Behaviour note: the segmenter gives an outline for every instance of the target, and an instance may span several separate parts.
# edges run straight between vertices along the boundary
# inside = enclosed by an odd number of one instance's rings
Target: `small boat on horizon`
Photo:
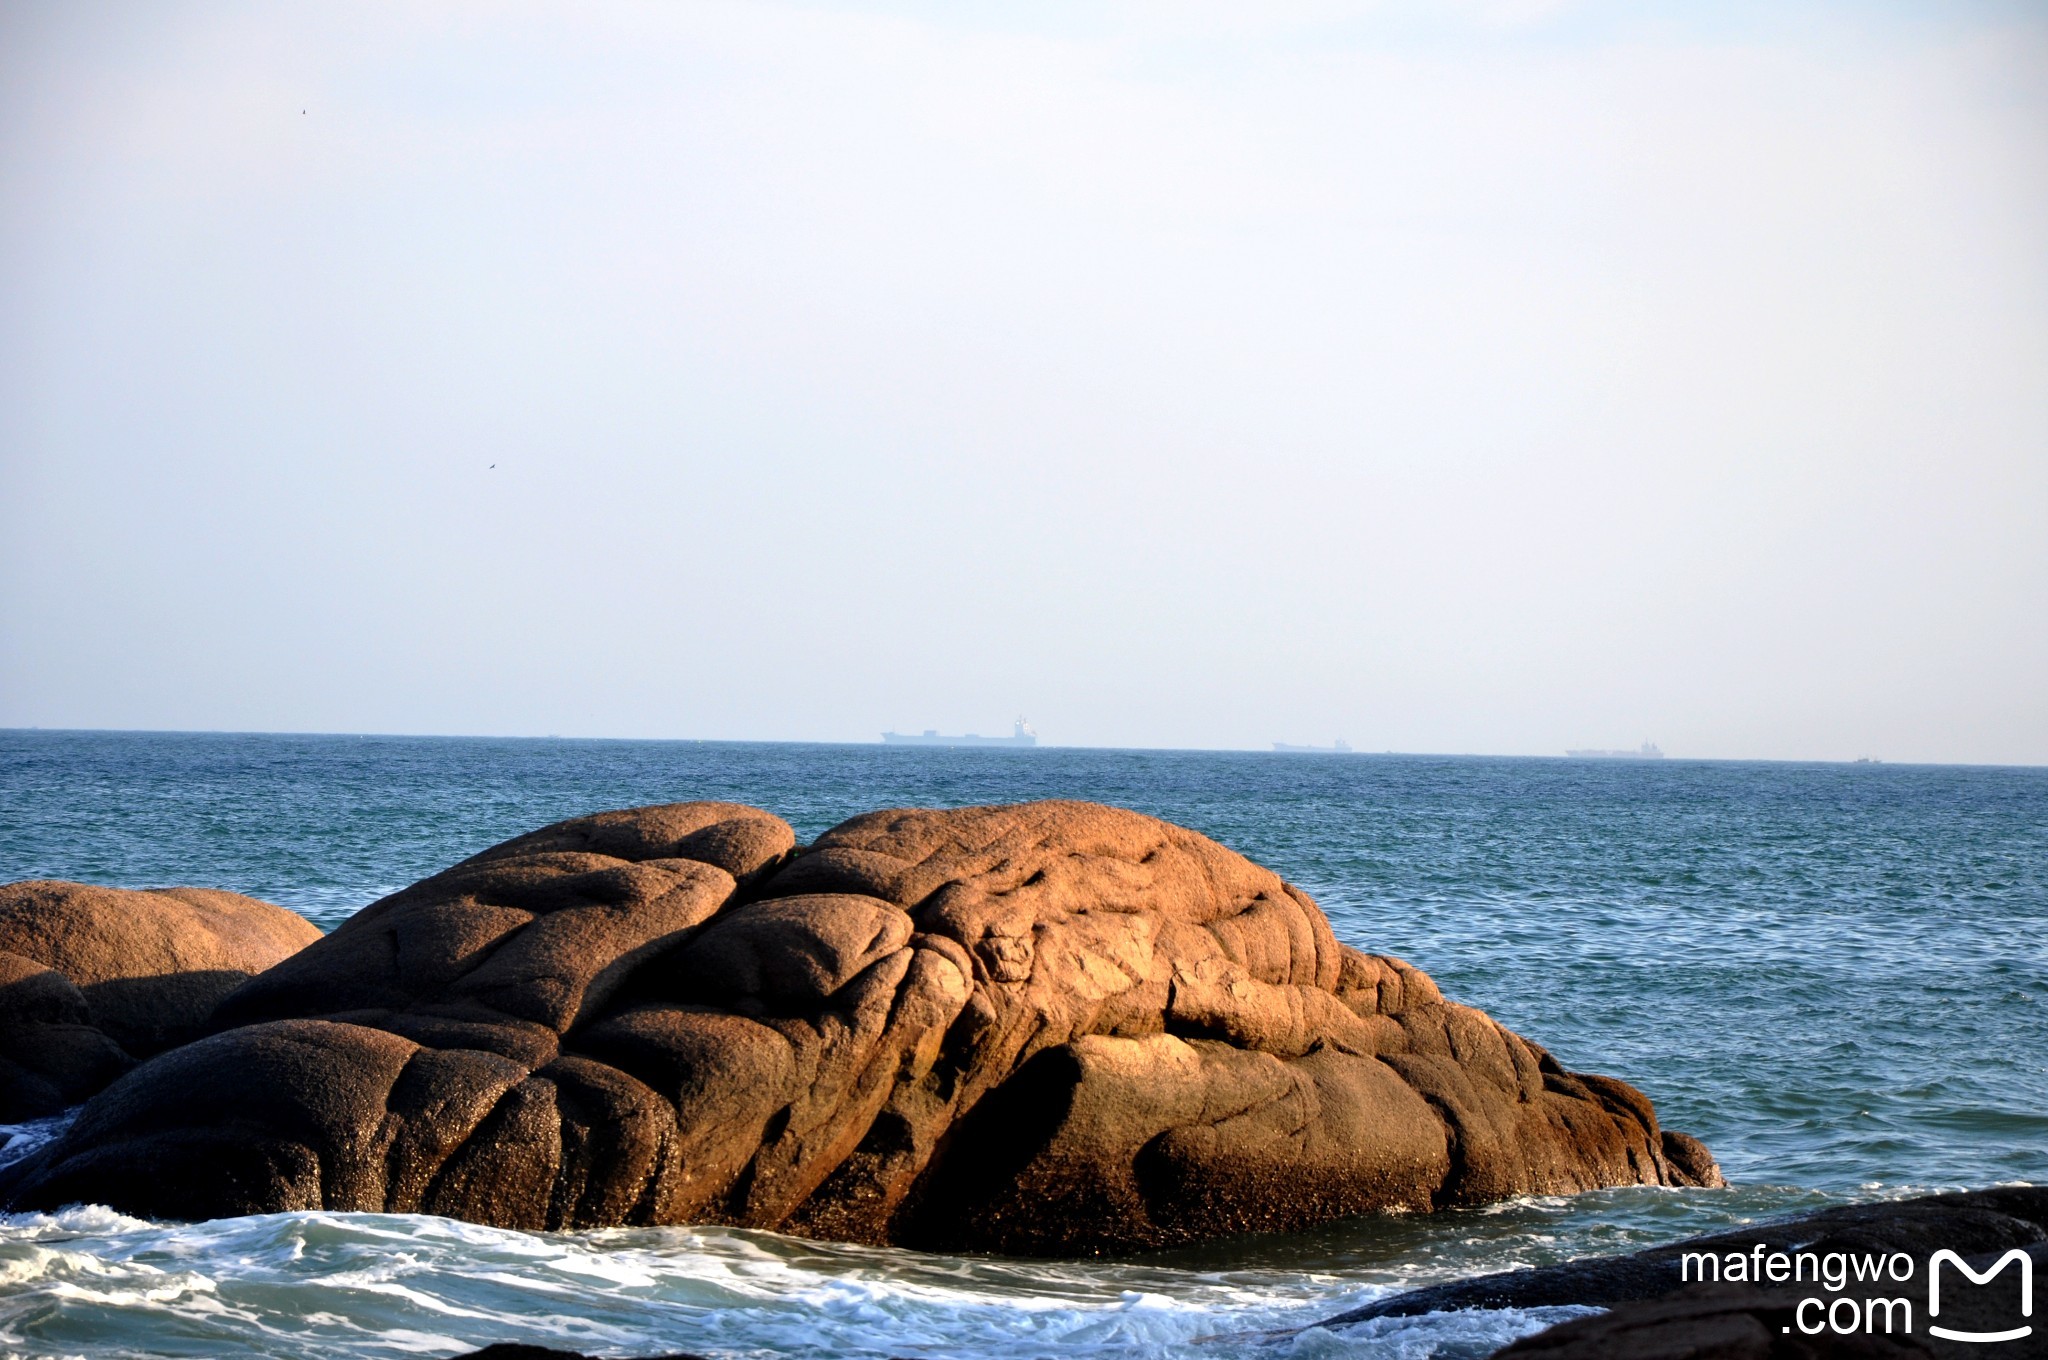
[[[1273,751],[1281,753],[1323,753],[1346,754],[1353,752],[1351,746],[1341,738],[1328,745],[1305,744],[1301,745],[1279,742],[1273,742]]]

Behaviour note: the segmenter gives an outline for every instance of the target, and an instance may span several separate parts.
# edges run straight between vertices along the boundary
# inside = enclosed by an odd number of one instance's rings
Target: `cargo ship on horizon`
[[[924,746],[1029,748],[1037,746],[1037,734],[1021,715],[1013,724],[1013,733],[1008,736],[983,736],[972,733],[961,735],[940,734],[936,729],[928,729],[920,734],[904,734],[891,731],[882,733],[883,744]]]
[[[1568,758],[1596,759],[1663,759],[1666,755],[1653,743],[1646,741],[1638,748],[1633,750],[1621,749],[1569,749],[1564,753]]]

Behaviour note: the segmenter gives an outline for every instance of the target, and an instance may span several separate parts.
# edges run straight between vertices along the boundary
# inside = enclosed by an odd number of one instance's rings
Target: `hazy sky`
[[[1245,746],[1345,738],[1361,749],[1540,753],[1653,739],[1674,755],[2048,762],[2048,8],[1998,4],[1158,3],[1093,4],[38,5],[0,2],[0,725],[873,740],[882,728],[999,731],[1020,711],[1054,744]]]

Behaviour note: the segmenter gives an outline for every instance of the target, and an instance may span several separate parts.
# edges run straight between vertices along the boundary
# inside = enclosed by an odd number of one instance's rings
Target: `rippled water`
[[[446,1355],[487,1341],[521,1339],[623,1355],[690,1349],[722,1356],[1479,1356],[1555,1314],[1511,1313],[1413,1319],[1270,1339],[1394,1287],[1664,1241],[1787,1209],[1943,1187],[2048,1177],[2048,770],[1081,751],[931,751],[872,747],[0,732],[0,879],[52,875],[133,886],[196,882],[266,896],[329,926],[370,900],[512,833],[595,808],[708,796],[751,802],[785,815],[805,838],[870,807],[1083,797],[1124,804],[1192,826],[1275,867],[1319,898],[1345,941],[1403,955],[1576,1067],[1624,1076],[1649,1092],[1670,1124],[1706,1137],[1739,1187],[1725,1192],[1619,1191],[1431,1217],[1381,1218],[1121,1262],[1049,1263],[931,1257],[712,1228],[533,1236],[423,1218],[303,1213],[198,1225],[143,1224],[94,1208],[0,1220],[0,1355]]]

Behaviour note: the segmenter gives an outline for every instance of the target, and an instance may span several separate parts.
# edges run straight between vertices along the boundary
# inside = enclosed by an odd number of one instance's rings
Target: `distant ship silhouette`
[[[1564,753],[1570,758],[1619,759],[1663,759],[1665,754],[1654,744],[1646,741],[1638,748],[1633,750],[1621,749],[1569,749]]]
[[[1329,745],[1317,745],[1309,744],[1301,745],[1278,742],[1273,742],[1273,751],[1283,753],[1349,753],[1353,750],[1345,740],[1338,739]]]
[[[1012,734],[1008,736],[983,736],[972,733],[961,735],[946,735],[929,728],[920,734],[902,734],[891,731],[882,733],[883,744],[934,746],[1010,747],[1015,748],[1035,747],[1038,737],[1022,716],[1014,721]]]

